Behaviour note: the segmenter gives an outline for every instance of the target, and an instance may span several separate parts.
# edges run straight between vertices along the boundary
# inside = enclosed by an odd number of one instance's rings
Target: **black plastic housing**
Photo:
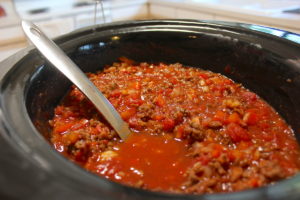
[[[58,45],[67,53],[84,72],[95,72],[116,61],[121,55],[139,62],[157,62],[174,63],[178,62],[191,67],[199,67],[223,74],[256,93],[274,107],[292,127],[298,140],[300,140],[300,124],[298,119],[300,115],[300,44],[269,34],[253,30],[253,25],[209,21],[177,20],[150,20],[148,21],[134,21],[122,22],[90,27],[67,34],[55,40]],[[273,200],[286,199],[293,200],[300,199],[300,175],[291,178],[269,186],[235,193],[202,195],[178,195],[152,192],[124,186],[99,177],[86,171],[63,157],[51,147],[47,140],[50,128],[47,120],[52,118],[54,108],[70,88],[71,83],[44,59],[36,49],[24,49],[22,59],[12,57],[1,64],[0,73],[1,80],[0,91],[0,138],[1,158],[0,194],[7,199],[112,199],[132,200],[137,199],[182,199],[215,200]],[[282,31],[286,34],[298,35]]]

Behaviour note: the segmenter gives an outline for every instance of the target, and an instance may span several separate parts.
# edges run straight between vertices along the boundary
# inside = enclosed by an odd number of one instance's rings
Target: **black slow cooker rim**
[[[120,189],[131,190],[136,195],[142,197],[145,195],[148,197],[157,197],[177,199],[187,198],[188,199],[242,199],[251,199],[263,197],[273,198],[270,195],[276,198],[281,195],[283,191],[286,191],[287,187],[292,185],[296,182],[300,182],[300,176],[298,175],[294,177],[269,186],[263,187],[256,189],[239,192],[223,194],[197,195],[182,195],[153,192],[129,187],[117,184],[102,178],[100,178],[90,173],[64,158],[54,150],[38,132],[34,127],[27,113],[23,112],[23,116],[26,120],[30,124],[34,134],[42,145],[39,146],[44,148],[40,150],[44,153],[49,153],[60,163],[85,176],[90,181],[85,181],[85,184],[89,184],[89,186],[93,187],[94,183],[105,184],[109,187],[117,187]],[[60,37],[55,40],[58,44],[62,45],[67,41],[74,40],[74,39],[94,32],[118,28],[123,29],[135,27],[134,30],[138,32],[138,27],[156,25],[158,24],[163,25],[182,25],[205,26],[224,29],[225,28],[234,31],[243,32],[246,34],[253,34],[258,36],[271,38],[279,42],[287,43],[299,49],[300,45],[282,38],[259,32],[249,29],[246,24],[228,23],[212,21],[208,22],[191,20],[146,20],[144,21],[134,21],[120,22],[104,25],[89,27],[81,29]],[[25,155],[30,155],[29,160],[43,168],[45,168],[42,163],[35,158],[32,157],[32,152],[28,152],[24,151],[26,144],[15,130],[10,126],[10,122],[3,116],[7,111],[1,100],[1,122],[0,126],[2,134],[6,136],[12,145],[13,147],[16,142],[22,148],[15,148]],[[21,54],[27,54],[18,62],[21,62],[37,50],[32,50],[32,46],[19,53]],[[25,102],[27,89],[25,85],[21,90],[24,89],[23,98],[23,103],[21,109],[26,112]],[[78,181],[82,181],[82,177],[66,176],[69,178],[69,182]],[[56,172],[66,175],[66,173],[56,169]],[[4,73],[5,78],[9,72]],[[1,80],[1,90],[3,81]]]

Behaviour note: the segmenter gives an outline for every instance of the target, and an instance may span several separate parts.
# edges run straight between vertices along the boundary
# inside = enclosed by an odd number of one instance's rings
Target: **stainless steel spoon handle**
[[[40,30],[37,26],[30,22],[26,21],[22,21],[22,26],[24,31],[26,35],[30,40],[45,57],[59,70],[72,82],[78,87],[95,106],[106,119],[118,134],[122,140],[126,139],[130,133],[127,123],[123,121],[119,114],[107,99],[76,65],[59,47]]]

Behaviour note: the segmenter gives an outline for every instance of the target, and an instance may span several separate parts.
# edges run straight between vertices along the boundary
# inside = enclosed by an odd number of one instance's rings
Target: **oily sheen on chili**
[[[51,136],[51,141],[57,151],[86,169],[110,180],[131,186],[150,190],[177,193],[189,193],[198,194],[236,191],[258,187],[284,179],[299,172],[300,162],[299,148],[292,130],[280,116],[262,99],[242,86],[223,76],[212,72],[190,67],[185,67],[180,64],[163,64],[136,63],[125,58],[121,58],[119,62],[107,67],[102,71],[88,74],[89,78],[103,93],[118,111],[123,119],[129,124],[132,133],[126,141],[121,141],[115,132],[79,90],[74,86],[61,103],[55,110],[55,117],[49,122],[53,128]]]

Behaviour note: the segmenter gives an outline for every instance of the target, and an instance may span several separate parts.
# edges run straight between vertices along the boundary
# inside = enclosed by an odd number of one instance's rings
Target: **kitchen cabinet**
[[[187,19],[194,19],[209,20],[213,20],[214,18],[214,14],[209,13],[205,13],[187,9],[183,9],[178,7],[173,7],[169,6],[161,5],[150,4],[149,9],[149,14],[151,18],[167,18],[172,19],[170,18]]]
[[[151,4],[149,6],[149,14],[151,17],[152,18],[176,18],[176,8],[171,7],[167,6]]]
[[[289,28],[282,26],[274,24],[271,22],[266,22],[256,21],[255,18],[248,19],[244,19],[235,17],[230,17],[218,15],[215,15],[215,20],[224,21],[237,22],[251,24],[255,24],[270,27],[274,27],[276,29],[280,29],[289,31],[293,32],[297,32],[300,33],[300,26],[299,29],[293,28]]]
[[[300,33],[300,14],[291,14],[283,12],[285,8],[268,9],[265,6],[264,9],[255,8],[251,8],[250,4],[253,2],[249,1],[250,2],[237,1],[236,3],[242,6],[241,8],[233,4],[229,5],[225,3],[228,2],[220,0],[218,4],[212,2],[206,1],[184,0],[149,0],[149,13],[151,18],[186,18],[202,20],[212,20],[229,21],[245,23],[262,25],[290,31],[293,32]],[[300,6],[298,3],[298,7]]]
[[[145,19],[149,17],[148,10],[148,5],[143,3],[143,4],[132,5],[113,7],[112,5],[111,10],[111,17],[112,21],[128,20],[133,19]]]
[[[17,4],[17,9],[15,9],[11,0],[4,0],[6,4],[0,2],[0,6],[5,5],[6,10],[10,13],[9,17],[15,19],[13,23],[6,23],[13,20],[7,20],[0,18],[1,37],[0,38],[0,61],[28,45],[26,38],[21,27],[21,19],[25,19],[33,22],[41,28],[50,38],[54,38],[72,31],[75,29],[94,24],[94,4],[89,3],[83,4],[78,4],[79,2],[70,0],[66,1],[61,1],[61,5],[59,0],[53,1],[46,0],[44,1],[35,0],[31,1],[20,1]],[[109,18],[110,12],[109,2],[105,2],[105,8],[106,22],[108,22],[112,19]],[[97,14],[97,23],[103,23],[104,21],[100,10]],[[18,10],[18,15],[16,11]],[[9,7],[6,5],[9,4]],[[65,6],[58,6],[63,5]]]
[[[74,19],[71,17],[63,17],[65,18],[61,18],[45,20],[35,22],[35,24],[41,28],[41,30],[43,30],[48,37],[52,38],[62,35],[71,31],[74,30]]]
[[[110,10],[106,9],[104,12],[104,17],[103,15],[100,11],[98,12],[96,17],[96,21],[94,20],[95,16],[94,12],[86,13],[79,14],[75,16],[74,23],[74,28],[72,29],[76,29],[88,26],[94,25],[95,23],[98,24],[107,23],[112,21],[110,13]]]
[[[205,1],[185,0],[112,0],[103,2],[105,12],[105,22],[138,19],[156,19],[163,18],[174,19],[178,18],[185,19],[211,20],[230,21],[262,25],[300,33],[300,15],[283,13],[272,14],[262,10],[249,10],[221,4],[216,5],[207,3],[202,3]],[[49,37],[55,37],[67,33],[76,29],[94,24],[94,6],[91,2],[87,2],[83,0],[66,0],[62,1],[58,0],[53,1],[49,0],[42,1],[36,0],[30,1],[20,1],[20,7],[18,11],[21,18],[33,21],[43,29]],[[0,19],[0,29],[2,25],[0,41],[0,60],[10,53],[26,46],[26,39],[20,27],[20,18],[15,13],[10,20]],[[65,7],[49,8],[45,8],[46,2],[59,5],[61,1]],[[99,13],[97,13],[97,25],[104,22],[99,5]],[[1,0],[4,2],[9,2],[9,4],[0,3],[7,6],[10,5],[11,11],[13,7],[10,0]],[[34,14],[30,14],[29,9],[42,11]],[[245,4],[248,2],[244,2],[239,1],[239,4]],[[32,1],[34,1],[34,7],[32,8]]]
[[[215,19],[215,15],[211,13],[197,12],[198,11],[187,10],[177,9],[176,12],[176,18],[187,19],[194,19],[209,20],[213,20]]]

